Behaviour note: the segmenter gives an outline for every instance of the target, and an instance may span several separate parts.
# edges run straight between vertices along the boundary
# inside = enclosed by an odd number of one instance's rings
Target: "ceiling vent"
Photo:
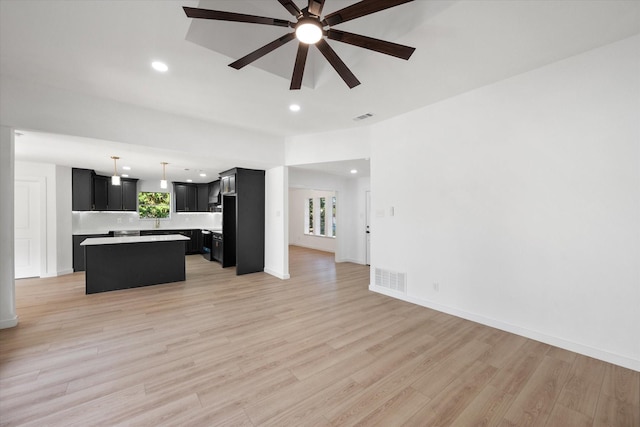
[[[373,116],[373,114],[371,113],[365,113],[365,114],[358,116],[352,119],[355,121],[359,121],[367,119]]]

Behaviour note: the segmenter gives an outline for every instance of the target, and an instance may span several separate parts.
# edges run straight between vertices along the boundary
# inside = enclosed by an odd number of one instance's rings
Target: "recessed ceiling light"
[[[349,173],[353,174],[357,174],[358,171],[355,169],[353,169],[349,171],[351,172]]]
[[[160,72],[164,72],[168,71],[168,67],[165,63],[158,61],[154,61],[151,65],[153,69]]]
[[[291,104],[289,107],[290,111],[291,111],[295,112],[300,111],[301,108],[300,105],[296,104]]]
[[[131,167],[127,166],[123,166],[122,169],[125,170],[131,170]]]
[[[190,179],[185,180],[190,183],[193,182],[193,181],[194,180]]]
[[[121,176],[126,178],[130,176],[127,174],[121,174]]]
[[[202,177],[206,177],[206,173],[200,173],[199,176]]]

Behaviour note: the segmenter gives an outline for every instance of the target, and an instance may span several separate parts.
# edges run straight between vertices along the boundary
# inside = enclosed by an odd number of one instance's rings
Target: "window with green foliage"
[[[332,203],[331,224],[332,224],[331,231],[331,237],[335,237],[336,235],[336,196],[332,197]]]
[[[138,203],[139,217],[142,219],[156,219],[169,218],[171,210],[170,193],[158,192],[138,192]]]
[[[319,199],[320,203],[320,232],[319,234],[324,236],[325,234],[325,199],[326,198],[322,197]]]
[[[308,201],[305,211],[305,234],[313,234],[314,230],[313,205],[313,198],[309,198]]]

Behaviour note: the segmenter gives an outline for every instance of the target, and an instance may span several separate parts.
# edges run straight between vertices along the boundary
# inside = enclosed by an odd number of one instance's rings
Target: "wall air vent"
[[[371,113],[368,113],[361,115],[354,118],[352,119],[355,121],[359,121],[367,119],[373,116],[373,114]]]
[[[406,274],[378,268],[375,268],[375,285],[392,290],[404,293],[406,293]]]

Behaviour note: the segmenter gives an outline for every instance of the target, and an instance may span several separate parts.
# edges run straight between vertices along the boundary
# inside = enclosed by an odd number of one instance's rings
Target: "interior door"
[[[370,195],[370,191],[366,191],[365,194],[366,199],[365,206],[365,221],[366,231],[365,229],[366,237],[366,264],[370,266],[370,214],[371,206]]]
[[[38,277],[41,273],[40,240],[40,195],[41,187],[39,181],[15,180],[15,216],[14,220],[15,228],[15,278]]]

